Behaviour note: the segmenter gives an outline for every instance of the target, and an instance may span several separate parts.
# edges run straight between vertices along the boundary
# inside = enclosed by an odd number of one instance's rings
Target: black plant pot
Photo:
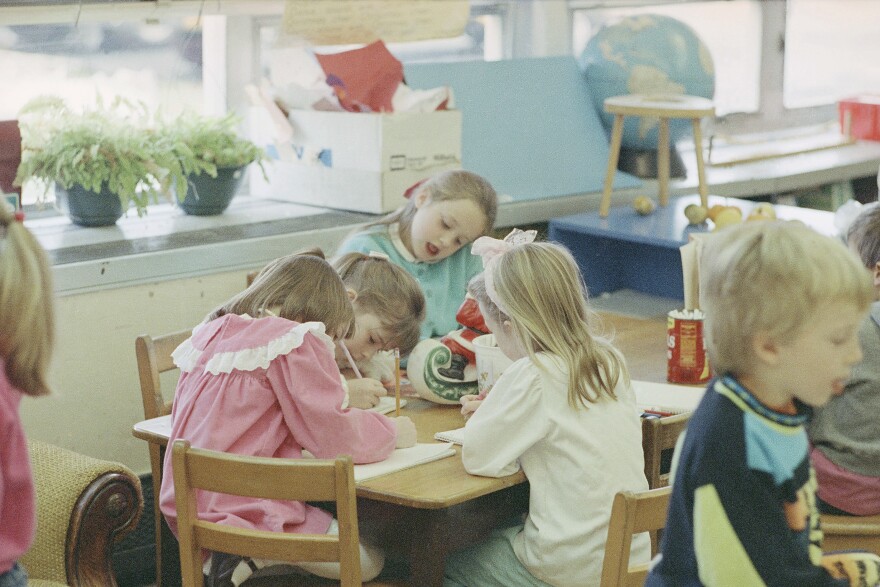
[[[187,178],[188,188],[186,196],[179,206],[188,214],[205,216],[221,214],[230,204],[245,176],[246,166],[217,169],[217,177],[212,177],[206,173],[198,175],[192,175]]]
[[[105,183],[98,194],[76,183],[67,190],[56,183],[55,190],[57,205],[71,220],[75,224],[86,227],[97,227],[114,225],[122,216],[124,212],[118,195],[108,189]]]

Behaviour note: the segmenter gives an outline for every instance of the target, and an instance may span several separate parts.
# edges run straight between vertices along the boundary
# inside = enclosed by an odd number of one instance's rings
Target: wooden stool
[[[661,206],[667,206],[669,197],[670,156],[669,147],[669,118],[690,119],[692,123],[698,172],[698,188],[702,205],[707,206],[708,191],[705,179],[700,122],[703,117],[714,116],[714,105],[711,100],[697,96],[679,95],[650,96],[646,95],[624,95],[606,98],[604,102],[605,111],[615,115],[612,130],[608,165],[600,208],[600,217],[607,217],[609,212],[613,179],[617,167],[622,140],[624,115],[659,118],[658,137],[658,155],[657,159],[659,190],[659,202]]]

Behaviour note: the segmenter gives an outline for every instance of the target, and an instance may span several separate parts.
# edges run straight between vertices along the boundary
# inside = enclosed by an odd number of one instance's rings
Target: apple
[[[633,207],[638,214],[644,216],[651,214],[655,208],[655,204],[653,200],[646,196],[642,195],[636,197],[633,202]]]
[[[730,225],[736,224],[741,222],[743,218],[742,212],[738,207],[732,206],[727,206],[717,214],[714,221],[716,230],[723,228]]]
[[[761,202],[756,205],[747,217],[746,221],[774,220],[777,218],[775,210],[771,203]]]
[[[690,204],[684,208],[684,213],[690,224],[696,225],[705,221],[708,216],[708,209],[702,205],[694,204]]]

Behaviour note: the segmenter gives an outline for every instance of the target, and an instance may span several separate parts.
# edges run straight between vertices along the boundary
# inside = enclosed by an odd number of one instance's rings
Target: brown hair
[[[36,396],[50,394],[47,377],[54,344],[54,295],[49,262],[45,252],[33,235],[5,204],[0,204],[0,356],[4,358],[6,375],[11,384],[25,394]]]
[[[345,337],[354,327],[354,313],[344,285],[338,274],[324,258],[323,252],[319,249],[311,249],[276,259],[263,268],[250,286],[217,308],[207,316],[206,322],[230,313],[250,315],[256,317],[268,310],[277,309],[278,316],[299,322],[319,321],[325,324],[327,335]]]
[[[847,232],[846,241],[858,254],[863,264],[872,271],[880,260],[880,204],[873,203],[864,207],[851,224]]]
[[[487,180],[477,174],[463,170],[451,170],[434,175],[416,188],[412,190],[413,194],[404,206],[376,221],[366,225],[367,227],[399,223],[400,234],[408,234],[417,209],[416,204],[416,193],[428,190],[431,202],[435,202],[468,199],[474,202],[485,215],[485,224],[481,236],[489,233],[494,225],[497,213],[497,195],[495,190]]]
[[[398,347],[402,355],[408,354],[419,341],[420,327],[425,317],[426,307],[424,295],[418,283],[407,271],[384,258],[376,257],[356,252],[343,254],[332,263],[346,286],[356,292],[357,296],[353,304],[357,310],[374,314],[389,331],[392,337],[388,343],[393,347]]]

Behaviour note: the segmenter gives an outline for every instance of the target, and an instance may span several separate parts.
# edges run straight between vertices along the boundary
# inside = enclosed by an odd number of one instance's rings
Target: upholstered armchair
[[[139,479],[124,465],[93,458],[51,445],[31,440],[29,448],[35,482],[37,507],[37,530],[33,546],[20,561],[29,574],[29,585],[36,587],[63,585],[74,587],[113,587],[117,585],[111,563],[112,546],[135,527],[143,510],[143,497]]]

